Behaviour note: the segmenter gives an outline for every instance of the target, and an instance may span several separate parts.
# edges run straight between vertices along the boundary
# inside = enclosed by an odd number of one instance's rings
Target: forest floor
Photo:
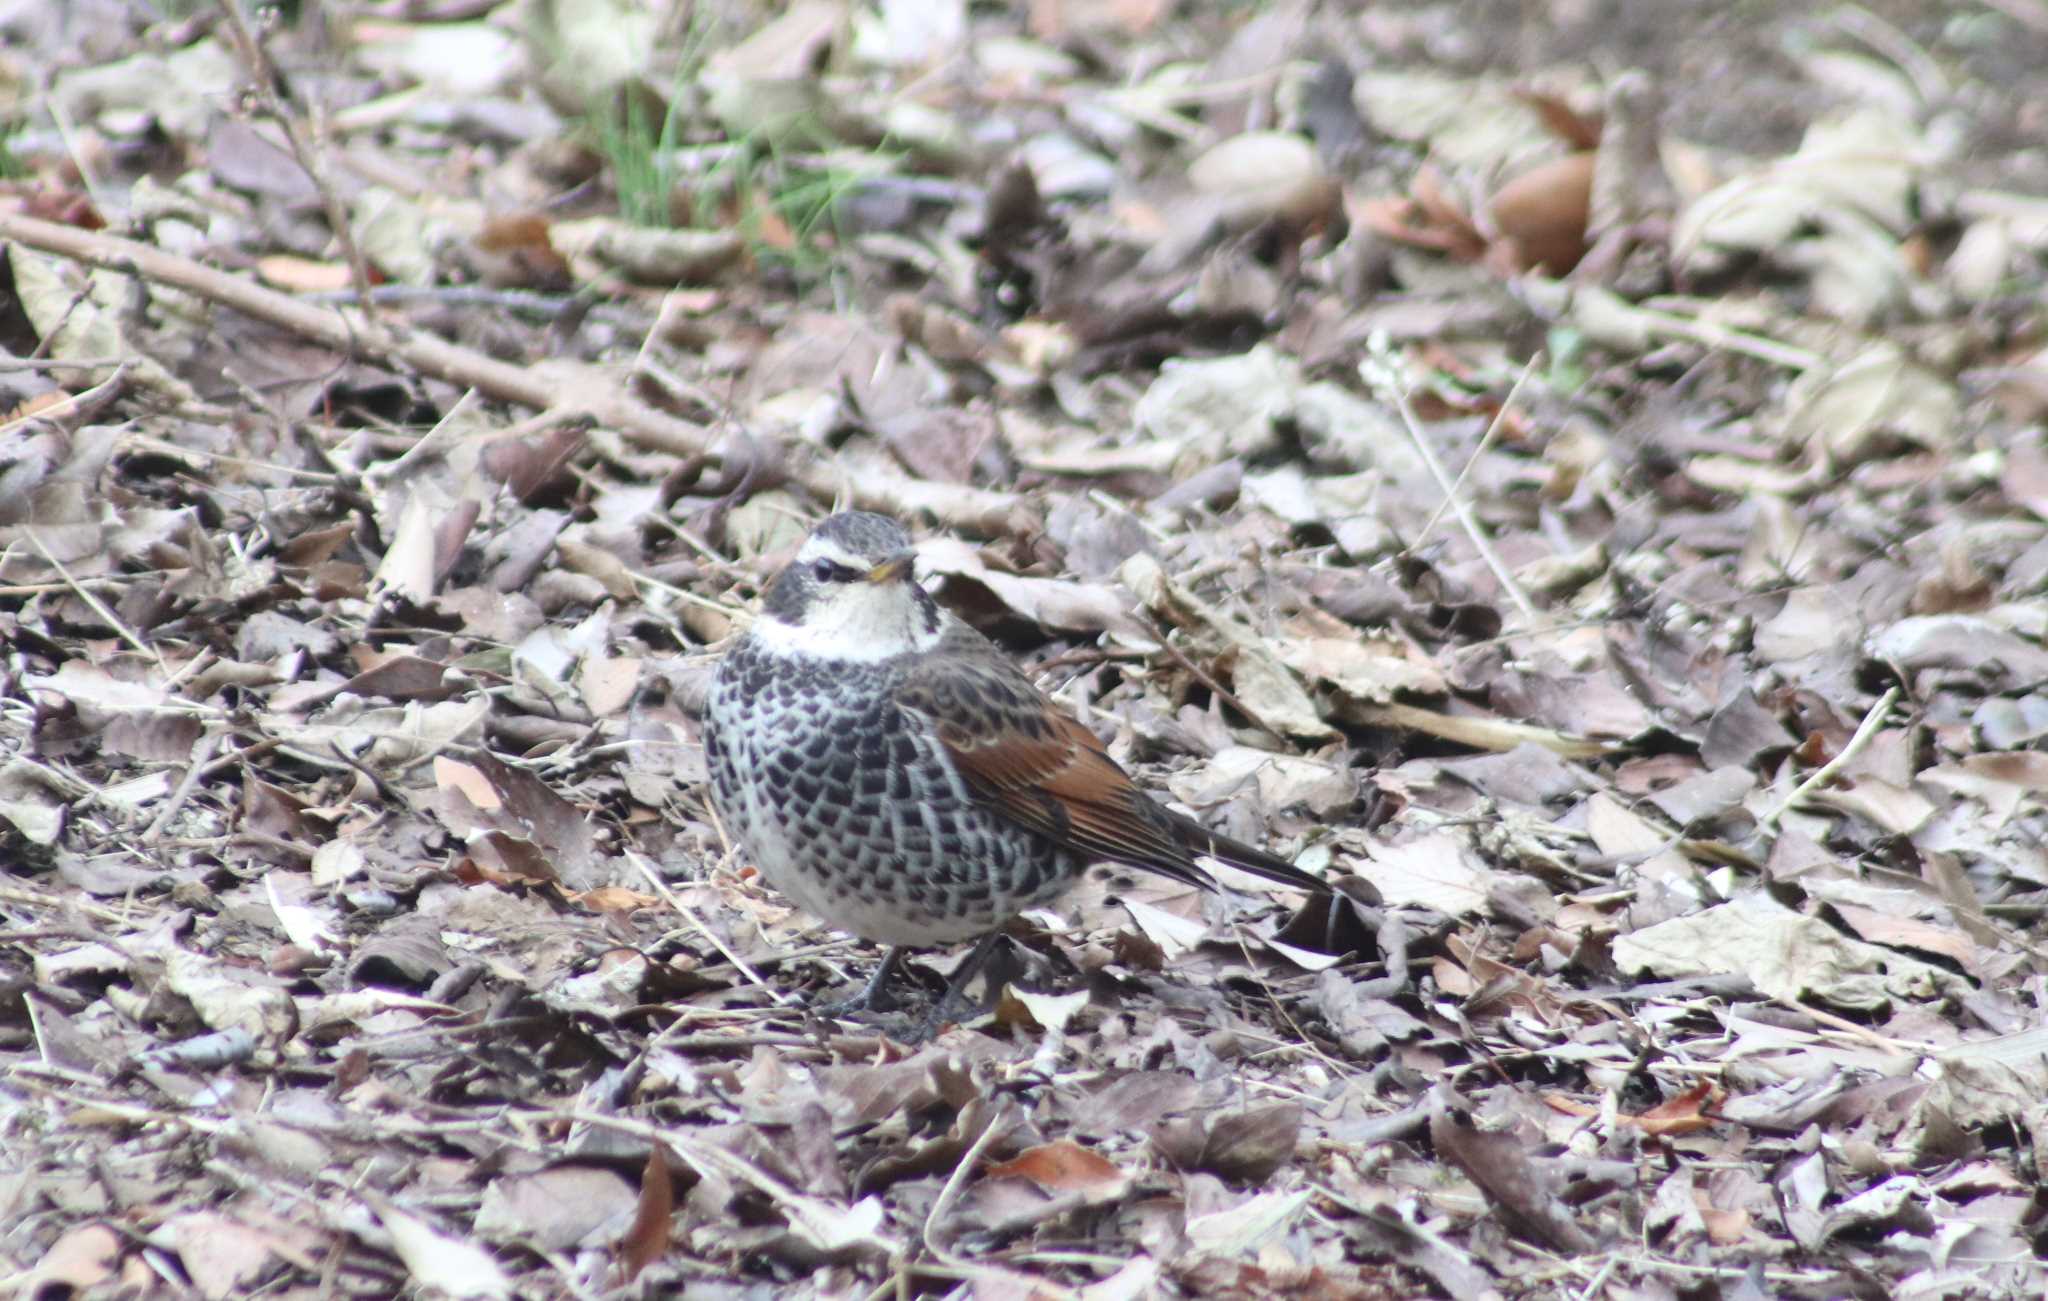
[[[309,2],[280,8],[18,0],[0,4],[0,1265],[10,1296],[1399,1298],[2007,1297],[2048,1289],[2048,804],[2048,3],[1892,0],[1828,7],[1603,0],[1347,5],[1170,0]],[[700,720],[710,666],[810,523],[848,504],[903,518],[933,594],[1008,649],[1158,797],[1331,880],[1321,900],[1233,873],[1210,895],[1107,868],[1026,918],[958,1023],[917,1044],[905,1016],[827,1020],[808,1010],[871,973],[880,953],[787,904],[726,841],[705,800]],[[933,951],[910,968],[929,999],[962,955]]]

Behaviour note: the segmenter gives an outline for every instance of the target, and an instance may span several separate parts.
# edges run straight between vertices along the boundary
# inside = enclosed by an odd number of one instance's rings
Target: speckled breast
[[[1034,833],[1002,820],[975,803],[934,739],[894,699],[904,667],[893,662],[848,663],[766,653],[744,637],[722,661],[710,696],[706,748],[714,800],[725,826],[772,886],[827,923],[886,944],[931,945],[977,936],[1055,894],[1084,866]]]

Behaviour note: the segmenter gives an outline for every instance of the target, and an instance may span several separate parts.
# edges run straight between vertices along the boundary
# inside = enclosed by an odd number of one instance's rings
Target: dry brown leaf
[[[1487,211],[1505,246],[1494,251],[1517,270],[1533,268],[1553,277],[1568,274],[1585,253],[1595,155],[1582,151],[1529,169],[1495,190]]]
[[[475,766],[442,756],[438,756],[433,760],[432,767],[437,786],[441,789],[459,791],[471,806],[479,810],[492,811],[501,808],[503,803],[498,792],[487,777]]]
[[[51,1245],[28,1276],[19,1280],[23,1286],[74,1289],[82,1291],[95,1287],[113,1277],[123,1253],[124,1239],[105,1223],[88,1222],[68,1230]]]
[[[1678,1136],[1704,1131],[1721,1122],[1717,1118],[1702,1113],[1718,1104],[1724,1092],[1710,1082],[1703,1082],[1641,1113],[1618,1113],[1616,1119],[1652,1135],[1661,1137]],[[1590,1117],[1602,1115],[1602,1109],[1555,1094],[1545,1094],[1545,1104],[1567,1115]]]
[[[1151,1134],[1152,1145],[1179,1169],[1207,1171],[1231,1183],[1255,1185],[1262,1184],[1293,1158],[1302,1126],[1303,1112],[1298,1103],[1278,1103],[1241,1111],[1210,1113],[1161,1125]]]
[[[629,1283],[669,1250],[674,1199],[672,1180],[668,1168],[666,1146],[657,1143],[652,1145],[643,1172],[633,1221],[620,1243],[619,1265],[623,1279]]]
[[[486,1301],[512,1295],[512,1284],[494,1259],[475,1245],[440,1232],[424,1220],[405,1211],[385,1197],[365,1191],[359,1196],[376,1214],[390,1238],[392,1248],[418,1286],[437,1289],[450,1297]]]
[[[1395,844],[1373,845],[1366,859],[1353,865],[1353,870],[1376,886],[1387,903],[1418,903],[1452,916],[1482,911],[1487,905],[1491,875],[1463,839],[1448,833],[1438,833]]]
[[[1010,1160],[985,1167],[983,1178],[1024,1178],[1048,1193],[1078,1193],[1095,1203],[1119,1199],[1130,1186],[1131,1176],[1115,1163],[1095,1152],[1069,1141],[1031,1147]]]
[[[578,682],[585,705],[595,717],[611,717],[623,710],[631,700],[639,685],[644,662],[638,657],[617,656],[606,658],[585,660],[578,672]]]
[[[1489,1203],[1513,1232],[1556,1250],[1579,1252],[1592,1249],[1594,1242],[1558,1197],[1547,1167],[1535,1161],[1515,1133],[1479,1129],[1463,1114],[1440,1104],[1432,1113],[1429,1125],[1430,1140],[1438,1155],[1463,1171],[1485,1194]]]

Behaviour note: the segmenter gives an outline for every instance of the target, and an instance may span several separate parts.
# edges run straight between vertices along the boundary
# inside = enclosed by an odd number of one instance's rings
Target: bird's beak
[[[907,549],[893,555],[867,572],[864,579],[869,583],[880,585],[905,579],[911,574],[916,557],[915,551]]]

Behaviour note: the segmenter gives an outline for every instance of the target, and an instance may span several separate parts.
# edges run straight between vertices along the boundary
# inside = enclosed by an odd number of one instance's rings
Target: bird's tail
[[[1181,840],[1192,854],[1211,857],[1273,882],[1317,894],[1329,894],[1333,887],[1322,878],[1315,876],[1268,852],[1206,828],[1190,819],[1177,818]]]

